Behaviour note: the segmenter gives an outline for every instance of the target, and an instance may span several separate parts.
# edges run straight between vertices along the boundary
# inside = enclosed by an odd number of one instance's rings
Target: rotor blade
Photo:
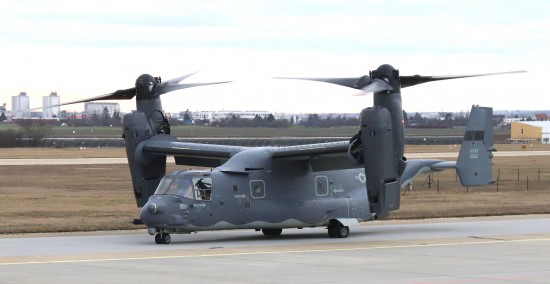
[[[284,79],[301,80],[316,81],[334,84],[338,85],[352,88],[356,88],[357,83],[359,79],[358,77],[348,78],[310,78],[290,77],[275,77],[275,79]]]
[[[189,77],[194,75],[201,71],[198,71],[185,75],[179,77],[173,78],[164,82],[161,83],[164,84],[176,84]]]
[[[135,96],[136,92],[135,87],[131,88],[122,90],[118,90],[112,93],[94,97],[62,103],[45,107],[41,107],[33,108],[24,111],[30,111],[50,108],[62,106],[75,104],[79,103],[90,102],[98,100],[126,100],[131,99]]]
[[[423,76],[419,75],[407,76],[400,76],[401,88],[404,88],[428,82],[444,80],[453,79],[463,78],[476,77],[485,76],[498,75],[507,74],[520,73],[524,73],[527,71],[511,71],[509,72],[499,72],[495,73],[475,74],[468,75],[434,76]]]
[[[112,93],[107,94],[84,99],[72,101],[44,107],[33,108],[25,111],[29,111],[75,104],[80,103],[96,101],[101,100],[128,100],[133,98],[136,94],[136,87],[126,89],[118,90]],[[212,82],[204,83],[176,84],[179,82],[199,72],[199,71],[171,79],[161,83],[156,86],[152,91],[157,96],[176,90],[193,87],[217,84],[227,83],[232,81]]]
[[[379,79],[374,79],[361,90],[365,93],[385,91],[389,91],[393,90],[393,89],[390,84],[383,80]]]
[[[233,81],[222,81],[220,82],[196,83],[180,84],[169,84],[159,85],[158,87],[154,88],[152,92],[153,92],[155,96],[157,96],[173,91],[181,89],[190,88],[194,87],[210,85],[228,83]]]

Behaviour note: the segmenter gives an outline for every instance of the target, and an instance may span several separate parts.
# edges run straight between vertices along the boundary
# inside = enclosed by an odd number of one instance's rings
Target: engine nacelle
[[[361,124],[360,141],[362,145],[362,159],[364,163],[367,189],[369,197],[371,212],[376,213],[378,218],[382,218],[387,216],[388,212],[399,209],[400,205],[400,187],[399,166],[394,157],[394,148],[392,120],[389,110],[383,107],[375,106],[377,107],[363,109],[361,113]],[[354,156],[352,150],[353,143],[350,143],[350,150],[349,155]],[[355,149],[360,148],[357,145]]]
[[[162,155],[150,155],[142,152],[142,147],[144,142],[154,136],[162,133],[155,124],[151,125],[151,118],[146,116],[144,112],[137,111],[133,113],[125,115],[123,121],[123,128],[126,151],[131,174],[134,193],[138,207],[142,207],[147,202],[149,198],[155,191],[160,181],[166,175],[166,156]]]

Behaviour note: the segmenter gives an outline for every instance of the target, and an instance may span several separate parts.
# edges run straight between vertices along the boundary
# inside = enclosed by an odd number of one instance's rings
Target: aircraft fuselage
[[[354,169],[320,172],[296,168],[287,168],[278,172],[272,169],[252,170],[247,173],[224,172],[217,169],[197,171],[176,171],[164,177],[155,193],[141,210],[141,219],[151,232],[176,233],[188,233],[207,230],[242,229],[274,229],[328,226],[331,220],[362,222],[372,218],[365,183],[364,169]],[[200,187],[197,183],[204,183]]]

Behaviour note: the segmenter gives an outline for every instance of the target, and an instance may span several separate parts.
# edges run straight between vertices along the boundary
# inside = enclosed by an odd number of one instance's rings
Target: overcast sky
[[[383,63],[394,65],[402,75],[452,75],[524,70],[528,73],[428,83],[402,90],[404,109],[408,111],[455,111],[468,110],[472,104],[491,106],[498,110],[511,109],[550,109],[550,95],[546,89],[550,59],[550,1],[481,1],[477,0],[449,1],[436,0],[399,1],[276,0],[272,1],[231,0],[119,1],[74,1],[0,0],[0,103],[6,103],[11,110],[11,97],[25,90],[31,98],[31,107],[41,107],[41,98],[56,90],[64,102],[96,96],[131,87],[140,74],[147,73],[167,79],[201,70],[199,74],[189,78],[187,82],[203,82],[211,80],[235,80],[235,83],[177,91],[163,96],[163,105],[167,113],[182,110],[263,110],[281,112],[355,112],[372,105],[372,96],[353,96],[358,91],[328,84],[267,79],[273,76],[331,77],[363,76]],[[122,112],[134,109],[135,101],[121,102]],[[61,109],[83,110],[82,104]]]

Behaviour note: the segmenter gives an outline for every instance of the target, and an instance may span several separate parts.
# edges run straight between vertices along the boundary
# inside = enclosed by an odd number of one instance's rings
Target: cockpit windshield
[[[170,178],[164,177],[160,182],[156,189],[155,194],[160,195],[164,194],[168,194],[167,191],[168,191],[168,187],[173,180],[174,179]]]
[[[170,178],[166,177],[161,180],[154,195],[174,195],[197,200],[206,201],[210,201],[212,197],[212,181],[211,177],[204,177],[182,178]]]

